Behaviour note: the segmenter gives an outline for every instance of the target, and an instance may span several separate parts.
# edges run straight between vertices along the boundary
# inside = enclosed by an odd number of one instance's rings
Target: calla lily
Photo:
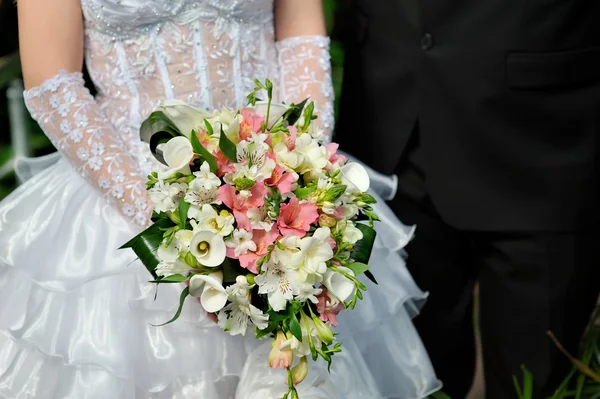
[[[202,305],[205,310],[210,313],[215,313],[221,310],[225,305],[227,301],[228,295],[225,289],[222,285],[223,277],[223,273],[220,271],[207,275],[196,274],[190,279],[189,290],[190,296],[199,297]]]
[[[355,288],[355,284],[350,280],[340,273],[328,268],[326,272],[325,272],[323,284],[328,289],[329,293],[333,295],[343,302],[354,292]],[[346,267],[338,266],[338,269],[350,275],[354,276],[353,271]]]
[[[363,166],[358,163],[353,162],[349,162],[341,168],[341,174],[340,174],[343,184],[347,185],[350,190],[354,187],[360,191],[365,192],[369,189],[370,185],[370,179],[368,174],[366,170]]]
[[[267,127],[269,129],[273,127],[285,113],[288,109],[287,105],[275,103],[271,103],[270,107],[269,118],[269,123]],[[257,101],[253,108],[258,115],[264,118],[266,118],[268,107],[268,101]]]
[[[175,124],[179,131],[189,139],[191,132],[199,126],[203,126],[203,120],[212,117],[209,113],[200,109],[193,107],[186,103],[180,100],[175,100],[173,99],[164,101],[162,108],[163,113]]]
[[[190,163],[194,156],[193,148],[191,142],[185,137],[179,136],[171,139],[165,144],[162,150],[164,159],[169,169],[166,171],[159,173],[159,178],[165,179],[178,172],[187,175],[191,174]]]
[[[190,253],[192,253],[200,264],[207,267],[216,267],[221,265],[225,259],[226,255],[226,248],[224,240],[222,236],[208,231],[200,231],[195,233],[190,243]]]

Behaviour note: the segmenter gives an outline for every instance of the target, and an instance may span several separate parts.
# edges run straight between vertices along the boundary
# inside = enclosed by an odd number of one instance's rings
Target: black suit
[[[456,399],[468,388],[473,356],[469,320],[473,280],[480,279],[482,293],[482,326],[489,397],[512,398],[511,374],[520,374],[519,365],[524,362],[535,374],[538,394],[551,392],[567,365],[545,337],[545,330],[551,329],[574,351],[598,291],[597,264],[593,259],[599,217],[600,79],[600,0],[353,0],[343,21],[347,24],[345,74],[336,140],[348,151],[382,172],[398,174],[400,181],[399,196],[390,204],[405,223],[417,223],[417,238],[408,246],[410,270],[422,288],[431,291],[430,302],[417,322],[438,372]]]

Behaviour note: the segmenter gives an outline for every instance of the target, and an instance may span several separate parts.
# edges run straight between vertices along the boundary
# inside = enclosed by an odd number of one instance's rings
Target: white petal
[[[177,100],[167,100],[163,102],[162,110],[171,120],[176,126],[182,134],[189,138],[192,131],[199,126],[203,126],[203,120],[212,117],[209,113],[200,109],[191,106],[183,101]]]
[[[170,245],[169,247],[165,247],[162,245],[160,245],[157,250],[157,255],[162,261],[167,262],[173,262],[179,257],[179,253],[175,245]]]
[[[161,173],[159,177],[164,176],[168,177],[174,173],[180,172],[185,174],[189,174],[191,173],[189,165],[194,156],[193,148],[188,138],[180,136],[171,139],[165,144],[162,150],[165,161],[169,167],[169,170]]]
[[[352,281],[348,279],[340,273],[336,272],[331,269],[327,269],[325,273],[323,283],[331,294],[338,298],[342,302],[346,300],[353,293],[355,289],[355,285]],[[340,266],[339,269],[349,274],[354,276],[354,273],[350,269]]]
[[[268,295],[268,301],[274,311],[280,311],[285,309],[287,304],[287,300],[284,296],[279,290],[275,290]]]
[[[190,279],[189,286],[189,292],[191,296],[196,297],[200,297],[202,294],[203,288],[206,281],[199,277],[204,277],[200,275],[195,275]]]
[[[343,184],[344,184],[350,187],[354,186],[355,187],[362,192],[366,192],[370,186],[370,180],[369,176],[367,172],[363,166],[357,163],[349,162],[341,168],[341,177]]]
[[[268,128],[270,129],[285,113],[288,109],[288,107],[282,104],[272,103],[270,107],[269,118],[269,124]],[[255,112],[261,117],[266,118],[268,106],[268,101],[257,101],[254,107]]]

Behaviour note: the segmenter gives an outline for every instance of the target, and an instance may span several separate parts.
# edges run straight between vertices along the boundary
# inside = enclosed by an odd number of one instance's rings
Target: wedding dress
[[[169,320],[176,310],[181,287],[160,285],[157,297],[146,270],[129,250],[117,250],[146,224],[150,207],[143,194],[145,175],[158,166],[137,133],[141,122],[166,99],[177,98],[206,109],[243,107],[254,78],[270,78],[281,88],[280,99],[291,101],[310,95],[316,102],[324,129],[331,130],[333,118],[327,38],[306,36],[274,42],[273,0],[81,0],[85,19],[85,50],[87,67],[99,94],[94,99],[84,86],[81,74],[63,72],[24,94],[29,110],[61,153],[34,160],[20,159],[17,166],[24,183],[0,204],[0,398],[73,399],[223,399],[280,398],[286,389],[284,371],[268,369],[270,342],[226,335],[192,299],[186,302],[181,318],[165,327],[152,326]],[[300,398],[423,398],[440,388],[412,321],[425,297],[408,274],[400,252],[413,230],[400,224],[381,198],[376,210],[383,217],[371,263],[380,285],[367,284],[369,289],[355,311],[342,312],[338,332],[344,351],[335,355],[331,375],[319,361],[299,388]],[[374,177],[380,188],[393,188],[387,179]]]

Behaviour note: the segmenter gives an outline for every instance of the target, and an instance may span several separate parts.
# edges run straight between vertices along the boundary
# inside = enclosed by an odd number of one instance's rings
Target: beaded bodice
[[[253,78],[277,80],[278,72],[274,39],[272,0],[145,0],[82,0],[86,33],[86,63],[92,79],[99,93],[97,100],[112,124],[123,134],[131,138],[130,142],[144,158],[148,158],[147,147],[137,141],[137,130],[144,119],[159,106],[160,100],[177,98],[208,110],[222,107],[239,108],[246,104],[245,95],[253,89]]]

